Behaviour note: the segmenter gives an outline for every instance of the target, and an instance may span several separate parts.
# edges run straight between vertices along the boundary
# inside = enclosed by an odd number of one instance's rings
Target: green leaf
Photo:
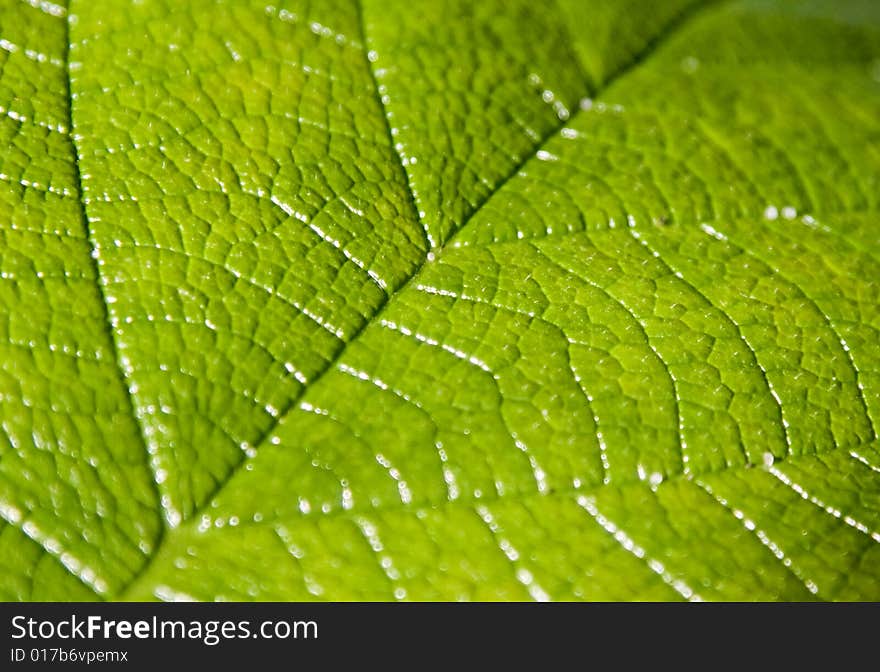
[[[599,599],[880,600],[880,5],[869,0],[692,2],[382,0],[141,2],[10,0],[0,10],[0,511],[0,598],[27,599]]]

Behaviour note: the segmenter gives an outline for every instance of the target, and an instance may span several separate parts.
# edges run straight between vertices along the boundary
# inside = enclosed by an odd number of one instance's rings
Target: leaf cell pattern
[[[0,597],[7,599],[358,599],[839,600],[880,598],[880,231],[880,13],[874,2],[736,0],[731,2],[507,2],[334,0],[117,3],[8,0],[0,10],[0,438]]]

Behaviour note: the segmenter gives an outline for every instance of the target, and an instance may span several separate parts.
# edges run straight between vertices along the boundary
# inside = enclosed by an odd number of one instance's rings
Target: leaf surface
[[[9,2],[0,11],[0,128],[6,148],[0,160],[0,362],[0,552],[2,596],[9,599],[721,599],[879,599],[880,568],[880,236],[877,225],[880,164],[880,15],[872,2],[574,2],[355,1],[138,3],[74,2],[70,8],[47,2]]]

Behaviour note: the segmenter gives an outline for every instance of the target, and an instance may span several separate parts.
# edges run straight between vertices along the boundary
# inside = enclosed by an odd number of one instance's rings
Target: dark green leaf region
[[[554,0],[71,0],[1,0],[0,28],[0,598],[7,600],[880,600],[880,3],[870,0]]]

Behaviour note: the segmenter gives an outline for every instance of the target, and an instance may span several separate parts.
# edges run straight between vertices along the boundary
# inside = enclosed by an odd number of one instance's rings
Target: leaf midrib
[[[479,205],[475,206],[443,244],[433,248],[429,243],[426,226],[417,209],[409,175],[393,142],[388,115],[381,97],[372,64],[368,57],[369,43],[361,0],[357,4],[363,47],[362,53],[373,84],[374,94],[381,109],[390,146],[398,158],[398,168],[402,173],[406,187],[408,205],[425,238],[425,257],[395,291],[388,292],[371,317],[364,321],[320,371],[287,404],[264,432],[253,443],[258,451],[282,420],[288,416],[302,397],[330,371],[334,369],[352,343],[384,313],[393,298],[402,293],[420,274],[425,267],[439,258],[455,237],[482,209],[488,201],[522,170],[550,140],[564,128],[571,118],[562,119],[541,136],[532,152],[515,165],[495,186]],[[145,457],[149,453],[143,425],[135,410],[136,406],[118,355],[118,347],[103,286],[103,279],[97,259],[97,247],[93,238],[82,185],[74,122],[70,64],[70,15],[68,2],[66,7],[64,56],[69,136],[72,148],[75,179],[82,221],[90,249],[90,255],[115,364],[125,391],[130,414],[138,428],[138,434]],[[706,0],[689,6],[668,22],[665,29],[646,42],[640,51],[605,77],[596,87],[585,86],[584,95],[597,98],[614,83],[636,68],[660,46],[678,33],[698,14],[724,0]],[[151,566],[167,540],[171,531],[164,516],[160,515],[162,522],[158,537],[154,540],[152,552],[128,582],[111,595],[98,597],[111,599],[125,593]],[[243,457],[205,498],[202,505],[197,507],[182,523],[198,518],[250,458]],[[150,480],[158,503],[162,500],[156,479]],[[572,118],[583,112],[578,109],[572,114]],[[571,491],[584,494],[584,490]]]
[[[364,47],[364,59],[375,88],[374,94],[382,111],[389,141],[399,159],[399,168],[403,174],[407,188],[408,200],[414,216],[425,236],[426,255],[396,291],[387,293],[370,319],[364,321],[335,355],[292,399],[254,443],[257,452],[283,419],[289,414],[303,396],[329,372],[334,369],[351,344],[355,342],[366,329],[380,319],[395,297],[404,292],[429,264],[437,263],[445,250],[452,245],[457,233],[463,230],[493,196],[506,186],[544,146],[567,125],[571,118],[562,119],[549,130],[543,134],[532,152],[515,165],[495,186],[490,194],[466,216],[443,244],[434,247],[429,244],[427,234],[427,225],[419,215],[408,171],[395,147],[388,118],[388,114],[379,92],[372,64],[368,57],[369,49],[369,38],[362,6],[364,0],[357,0],[361,29],[361,37]],[[664,42],[674,35],[699,12],[724,0],[706,0],[689,7],[671,21],[666,30],[647,42],[643,49],[632,57],[630,61],[605,78],[604,82],[593,90],[585,89],[585,95],[597,97],[613,83],[637,67]],[[244,458],[232,469],[224,482],[219,484],[189,518],[196,519],[250,458]],[[576,110],[572,117],[582,111]]]

